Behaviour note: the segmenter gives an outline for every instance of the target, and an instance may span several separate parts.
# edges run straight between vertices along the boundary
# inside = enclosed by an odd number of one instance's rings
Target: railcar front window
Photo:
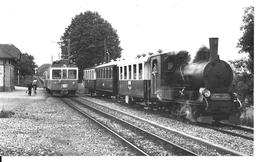
[[[67,71],[68,70],[64,69],[62,71],[62,77],[63,79],[67,79]]]
[[[68,70],[68,79],[76,79],[76,70]]]
[[[61,79],[61,70],[52,70],[52,79]]]

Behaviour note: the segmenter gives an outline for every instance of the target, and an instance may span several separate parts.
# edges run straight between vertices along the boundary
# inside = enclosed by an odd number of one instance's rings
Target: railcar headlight
[[[75,85],[75,82],[73,80],[72,84]]]
[[[206,97],[210,97],[211,93],[208,89],[204,88],[200,88],[199,91],[200,93]]]

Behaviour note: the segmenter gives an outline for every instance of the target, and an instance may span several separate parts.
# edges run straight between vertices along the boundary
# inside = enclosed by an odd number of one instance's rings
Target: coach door
[[[151,59],[151,65],[150,63],[151,67],[151,96],[157,95],[156,94],[157,91],[160,87],[160,58],[159,60],[160,56],[157,56]]]

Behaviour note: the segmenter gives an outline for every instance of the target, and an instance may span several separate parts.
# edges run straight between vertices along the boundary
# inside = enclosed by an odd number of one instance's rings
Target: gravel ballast
[[[47,155],[62,156],[71,156],[77,155],[86,156],[93,155],[91,156],[108,155],[133,155],[133,153],[127,148],[116,138],[88,119],[79,114],[61,102],[59,98],[47,97],[39,99],[30,98],[19,101],[15,98],[6,100],[0,103],[4,103],[4,111],[9,111],[13,114],[5,118],[0,118],[0,156],[26,156],[30,155],[43,156]],[[44,92],[40,92],[36,95],[44,95]]]

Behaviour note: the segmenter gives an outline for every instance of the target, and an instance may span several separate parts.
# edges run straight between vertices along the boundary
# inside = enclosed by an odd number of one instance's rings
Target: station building
[[[0,44],[0,92],[10,91],[14,90],[14,88],[16,81],[17,76],[16,73],[15,66],[16,66],[19,59],[21,53],[19,49],[13,45],[11,44]]]

